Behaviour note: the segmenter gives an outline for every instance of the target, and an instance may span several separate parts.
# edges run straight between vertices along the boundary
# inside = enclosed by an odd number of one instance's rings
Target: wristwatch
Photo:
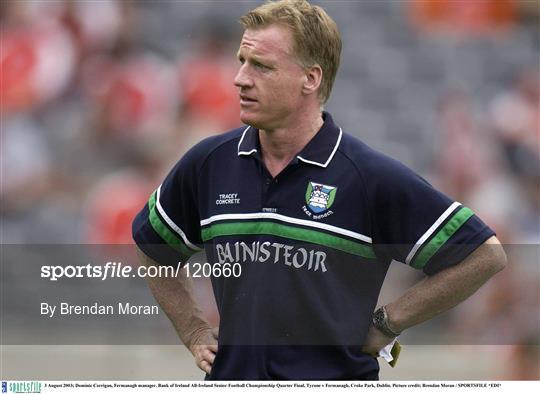
[[[399,336],[402,332],[396,332],[389,327],[388,315],[384,305],[382,306],[373,313],[372,320],[373,325],[385,335],[392,338]]]

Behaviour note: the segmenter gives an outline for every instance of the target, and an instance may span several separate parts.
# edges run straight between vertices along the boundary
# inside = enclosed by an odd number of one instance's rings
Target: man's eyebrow
[[[269,64],[273,64],[273,63],[270,59],[251,54],[252,55],[249,55],[250,60],[258,63]],[[238,59],[245,58],[246,56],[239,50],[236,55]]]

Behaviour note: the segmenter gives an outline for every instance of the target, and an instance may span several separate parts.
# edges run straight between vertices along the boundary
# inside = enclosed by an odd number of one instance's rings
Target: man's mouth
[[[240,94],[240,100],[241,104],[245,104],[252,103],[256,102],[257,100],[251,97],[246,95]]]

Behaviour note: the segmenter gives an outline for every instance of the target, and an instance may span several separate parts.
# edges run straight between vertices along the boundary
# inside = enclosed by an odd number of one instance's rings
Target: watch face
[[[382,309],[377,309],[379,310],[376,310],[373,316],[373,322],[375,326],[375,327],[379,328],[383,325],[384,319],[384,313]]]
[[[395,337],[399,335],[391,331],[388,326],[387,317],[386,311],[381,307],[374,312],[373,317],[373,325],[378,329],[385,335],[389,337]]]

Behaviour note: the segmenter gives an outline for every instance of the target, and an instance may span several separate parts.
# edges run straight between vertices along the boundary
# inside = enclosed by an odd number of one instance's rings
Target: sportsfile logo
[[[6,392],[15,393],[41,393],[42,383],[37,381],[31,381],[27,382],[9,382],[9,386],[7,382],[2,382],[2,393],[8,393]]]

